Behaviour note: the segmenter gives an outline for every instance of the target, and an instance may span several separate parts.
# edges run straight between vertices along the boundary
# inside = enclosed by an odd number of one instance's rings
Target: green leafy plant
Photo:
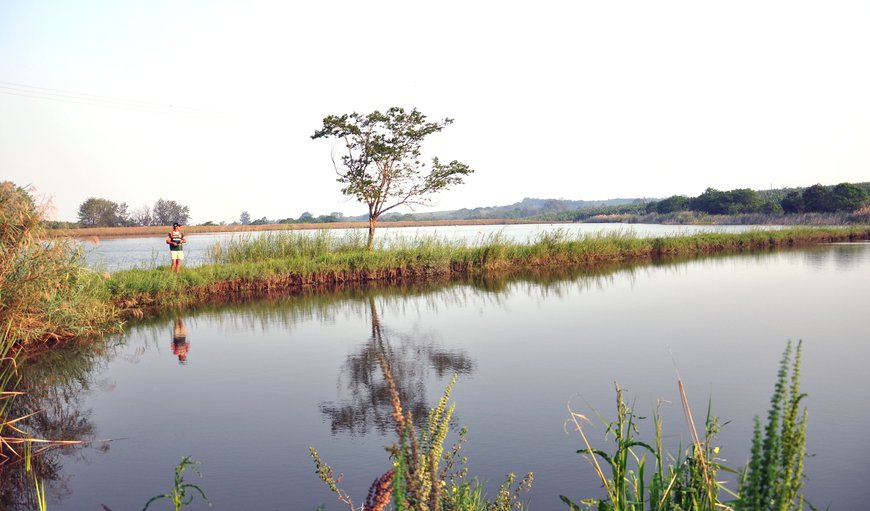
[[[584,431],[584,426],[590,420],[569,408],[570,417],[585,446],[577,452],[586,456],[601,482],[606,497],[582,500],[579,504],[561,494],[560,499],[573,511],[583,509],[581,505],[601,511],[727,510],[750,511],[791,511],[804,509],[805,501],[802,495],[807,417],[806,408],[801,409],[801,403],[806,394],[801,393],[799,385],[801,348],[800,342],[792,364],[792,345],[788,343],[781,361],[766,425],[762,433],[761,420],[756,417],[751,454],[747,468],[742,472],[737,493],[730,489],[719,478],[719,472],[738,473],[722,463],[716,441],[721,428],[717,417],[712,414],[712,402],[708,402],[707,413],[702,436],[698,433],[682,381],[678,376],[679,393],[692,444],[679,458],[666,454],[662,444],[662,419],[659,405],[654,413],[655,435],[654,446],[638,440],[638,418],[632,406],[626,406],[622,389],[616,384],[617,405],[616,420],[606,423],[606,438],[612,438],[615,447],[610,452],[592,447]],[[652,474],[648,474],[647,456],[653,456],[655,465]],[[609,468],[609,477],[602,467]]]
[[[582,427],[590,421],[584,416],[569,409],[571,419],[586,446],[576,452],[586,456],[601,481],[606,494],[604,498],[582,500],[581,505],[604,511],[642,511],[647,509],[656,511],[677,509],[710,510],[721,509],[722,503],[719,499],[719,491],[724,488],[717,478],[718,471],[729,469],[719,462],[719,447],[715,445],[719,430],[718,420],[710,412],[709,405],[702,438],[697,432],[681,381],[678,380],[685,414],[693,444],[676,458],[670,456],[663,447],[661,401],[654,412],[655,442],[651,445],[638,439],[640,418],[625,402],[623,389],[616,383],[616,419],[611,422],[603,421],[606,428],[605,436],[612,439],[615,449],[611,452],[592,447]],[[564,495],[559,497],[572,510],[581,510],[581,506]],[[599,459],[603,461],[610,474],[606,474]],[[655,463],[650,474],[649,463]]]
[[[211,504],[204,492],[198,485],[191,483],[185,483],[183,473],[188,467],[202,477],[202,473],[195,467],[201,463],[194,460],[187,456],[183,456],[175,469],[175,475],[173,489],[168,493],[151,497],[146,503],[143,511],[147,510],[150,505],[154,502],[161,499],[166,499],[173,503],[175,511],[178,511],[188,505],[193,501],[195,494],[188,495],[187,491],[192,490],[199,494],[210,506]]]
[[[799,381],[802,342],[798,342],[793,363],[791,361],[792,347],[789,341],[782,358],[767,419],[767,423],[762,434],[760,419],[756,415],[751,455],[740,489],[740,497],[735,508],[742,510],[765,510],[786,511],[803,509],[805,502],[801,492],[803,485],[803,462],[806,452],[807,409],[800,404],[806,395],[800,391]]]

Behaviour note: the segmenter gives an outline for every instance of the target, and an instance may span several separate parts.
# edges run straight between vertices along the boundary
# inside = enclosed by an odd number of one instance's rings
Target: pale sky
[[[509,204],[527,197],[583,200],[701,194],[705,188],[761,188],[870,181],[870,1],[684,1],[459,2],[367,1],[294,2],[189,0],[181,1],[0,0],[0,179],[31,186],[54,203],[57,219],[75,220],[79,204],[93,196],[127,203],[134,209],[163,197],[190,207],[192,223],[237,220],[244,209],[254,218],[297,218],[302,212],[363,214],[366,207],[343,197],[334,174],[329,141],[309,139],[326,115],[414,106],[433,120],[451,116],[456,122],[423,143],[427,155],[465,162],[475,170],[465,184],[440,194],[434,211]]]

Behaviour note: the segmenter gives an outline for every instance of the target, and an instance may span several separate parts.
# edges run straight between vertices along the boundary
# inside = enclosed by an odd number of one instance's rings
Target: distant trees
[[[367,205],[369,220],[369,248],[373,246],[376,224],[381,215],[401,205],[432,205],[431,194],[463,182],[463,177],[473,172],[469,166],[455,160],[445,165],[434,157],[428,171],[424,172],[426,164],[421,161],[421,144],[426,137],[441,130],[453,122],[449,117],[436,122],[427,122],[425,115],[414,109],[410,112],[398,107],[393,107],[383,113],[377,111],[364,115],[355,113],[323,118],[323,126],[312,135],[312,139],[333,138],[343,145],[340,162],[333,161],[339,182],[343,184],[342,193],[352,197]]]
[[[189,208],[170,200],[159,199],[152,208],[144,205],[131,212],[126,203],[119,203],[103,198],[91,197],[81,204],[78,211],[78,221],[82,227],[107,227],[126,226],[167,225],[177,222],[185,225],[189,219]]]
[[[665,214],[688,209],[689,207],[689,198],[681,195],[675,195],[655,203],[655,212],[661,214]]]
[[[126,202],[119,204],[107,199],[91,197],[81,204],[78,211],[78,220],[82,226],[91,227],[111,227],[128,225],[129,221]]]
[[[802,213],[804,210],[804,206],[803,195],[798,191],[791,191],[781,200],[780,205],[785,213]]]
[[[759,192],[749,189],[738,189],[727,191],[720,191],[709,187],[701,195],[691,198],[676,195],[650,204],[646,211],[662,214],[691,210],[712,214],[730,214],[753,213],[776,214],[853,212],[870,202],[870,194],[866,188],[852,183],[841,183],[833,187],[817,184],[801,190],[782,191],[778,193]]]
[[[143,205],[131,212],[130,220],[133,225],[144,226],[148,226],[154,223],[153,219],[152,208],[147,205]]]
[[[793,191],[787,194],[781,203],[782,209],[787,213],[818,212],[852,212],[867,204],[870,197],[865,189],[850,183],[841,183],[833,187],[829,187],[819,184],[808,187],[801,192]]]
[[[251,219],[250,215],[248,211],[244,211],[240,214],[240,218],[239,220],[242,225],[248,225],[251,223]]]
[[[691,209],[711,214],[728,214],[751,213],[758,212],[763,203],[761,199],[756,192],[750,189],[737,189],[725,192],[717,190],[713,188],[707,188],[705,192],[690,201]]]
[[[831,204],[835,211],[845,211],[849,212],[857,210],[867,203],[870,196],[866,190],[850,183],[840,183],[833,188],[832,195]]]
[[[831,191],[821,184],[816,184],[805,189],[802,194],[804,209],[807,212],[830,212],[834,211]]]

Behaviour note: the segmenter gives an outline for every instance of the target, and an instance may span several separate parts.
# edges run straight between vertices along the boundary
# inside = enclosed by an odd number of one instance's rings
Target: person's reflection
[[[186,364],[190,344],[187,338],[187,330],[181,318],[177,318],[174,325],[173,332],[172,348],[173,354],[178,357],[179,364]]]

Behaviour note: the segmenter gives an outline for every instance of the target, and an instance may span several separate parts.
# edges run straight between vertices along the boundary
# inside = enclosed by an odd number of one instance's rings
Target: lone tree
[[[392,107],[384,113],[377,111],[364,115],[355,113],[323,118],[323,127],[315,132],[311,139],[334,138],[344,143],[346,152],[338,161],[332,156],[339,183],[345,184],[342,193],[355,198],[368,206],[369,220],[368,248],[372,249],[377,221],[382,214],[401,205],[414,206],[429,206],[434,204],[430,195],[463,182],[463,177],[474,171],[466,165],[455,160],[444,166],[436,156],[429,167],[421,161],[421,143],[426,136],[440,131],[454,120],[447,118],[437,122],[426,122],[426,116],[414,108],[410,113],[399,107]]]
[[[165,200],[160,197],[153,207],[153,221],[155,225],[170,225],[175,222],[177,222],[182,225],[186,225],[190,217],[188,206],[183,206],[172,200]]]

